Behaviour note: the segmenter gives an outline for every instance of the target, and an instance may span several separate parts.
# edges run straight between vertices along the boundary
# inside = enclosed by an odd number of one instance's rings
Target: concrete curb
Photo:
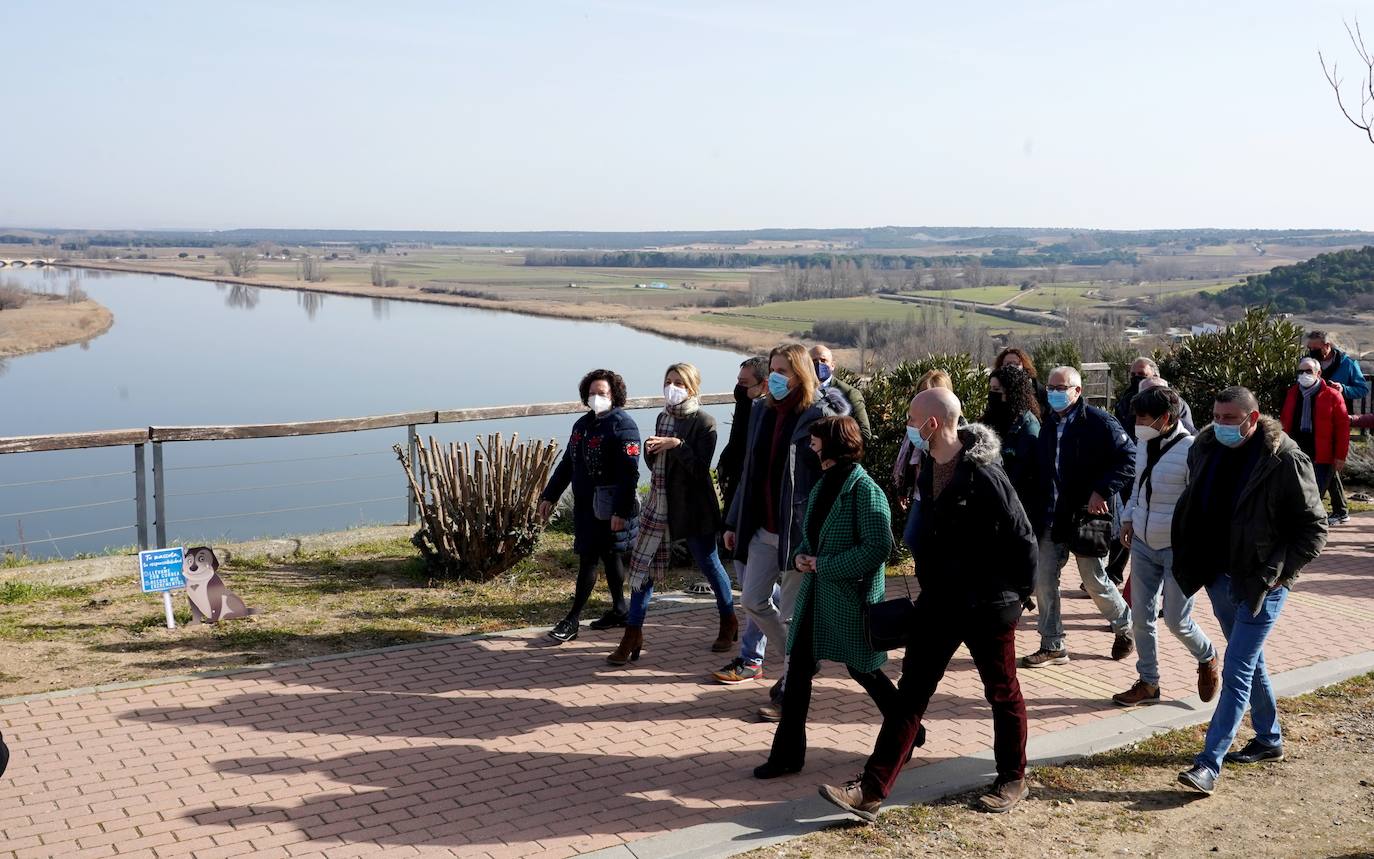
[[[816,796],[750,811],[728,821],[703,824],[583,855],[583,859],[712,859],[729,856],[791,840],[837,822],[852,820],[850,815],[835,812],[834,806]],[[1060,763],[1128,745],[1162,732],[1209,721],[1213,708],[1195,697],[1131,711],[1029,740],[1027,753],[1032,766]],[[904,772],[885,806],[889,807],[929,802],[986,786],[995,776],[991,749],[976,755],[940,761]],[[1285,697],[1306,693],[1374,670],[1374,651],[1367,651],[1274,675],[1272,679],[1276,694]]]

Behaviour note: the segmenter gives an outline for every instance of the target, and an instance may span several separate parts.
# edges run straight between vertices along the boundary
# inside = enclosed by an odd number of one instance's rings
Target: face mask
[[[749,396],[748,387],[741,385],[737,385],[734,389],[734,398],[736,403],[742,404],[750,402],[752,398]]]
[[[670,384],[664,386],[664,400],[670,406],[675,406],[679,405],[689,398],[688,392],[684,387]]]
[[[1230,448],[1238,447],[1245,439],[1242,430],[1244,423],[1237,425],[1223,425],[1214,423],[1213,426],[1215,435],[1217,440],[1224,445]]]
[[[924,452],[929,449],[929,441],[921,435],[919,427],[911,427],[909,424],[906,428],[906,434],[909,441],[915,450]]]
[[[1135,429],[1135,436],[1138,441],[1146,442],[1160,437],[1161,431],[1150,425],[1137,425]]]
[[[610,410],[612,405],[611,398],[601,395],[591,395],[588,399],[587,403],[590,409],[596,414],[600,415]]]
[[[820,362],[816,362],[816,373],[819,381],[824,382],[828,381],[831,377],[831,370],[828,365]]]
[[[1297,380],[1298,384],[1304,388],[1309,388],[1317,383],[1317,378],[1315,374],[1308,372],[1298,373]]]
[[[1325,356],[1323,350],[1318,349],[1314,349],[1309,351],[1309,357],[1310,357],[1319,361],[1324,360]]]
[[[1049,390],[1047,394],[1048,401],[1051,407],[1056,411],[1063,411],[1071,405],[1070,394],[1066,391]]]
[[[787,398],[789,391],[789,378],[778,372],[773,372],[769,374],[768,382],[769,392],[775,400],[781,400]]]

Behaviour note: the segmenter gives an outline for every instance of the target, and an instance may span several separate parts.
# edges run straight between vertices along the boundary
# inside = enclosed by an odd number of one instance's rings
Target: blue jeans
[[[729,577],[720,561],[714,535],[687,538],[685,542],[704,577],[712,588],[720,615],[726,616],[734,613],[733,595]],[[643,589],[632,593],[627,623],[632,626],[642,626],[652,594],[653,582],[649,580]]]
[[[1223,573],[1207,588],[1214,612],[1227,639],[1219,699],[1206,735],[1204,749],[1195,759],[1195,763],[1219,775],[1224,757],[1234,740],[1248,705],[1256,741],[1271,747],[1282,746],[1282,739],[1276,701],[1264,660],[1263,645],[1279,616],[1288,596],[1288,589],[1282,586],[1269,592],[1258,614],[1252,616],[1249,608],[1232,598],[1230,576]]]
[[[1131,577],[1130,581],[1134,637],[1137,649],[1137,670],[1139,679],[1154,686],[1160,684],[1156,622],[1162,593],[1166,626],[1184,645],[1197,662],[1204,663],[1216,656],[1214,645],[1191,618],[1195,598],[1184,596],[1172,573],[1172,548],[1153,549],[1137,536],[1131,543]]]
[[[1060,576],[1070,554],[1067,544],[1054,542],[1047,531],[1039,539],[1039,558],[1035,578],[1036,599],[1038,612],[1037,628],[1041,638],[1041,647],[1046,650],[1059,651],[1064,649],[1064,632],[1061,609]],[[1080,557],[1075,555],[1081,580],[1099,611],[1118,635],[1131,635],[1131,611],[1117,589],[1108,578],[1105,567],[1105,558]]]

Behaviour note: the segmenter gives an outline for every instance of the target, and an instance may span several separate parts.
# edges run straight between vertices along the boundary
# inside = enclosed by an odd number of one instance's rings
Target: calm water
[[[601,365],[623,373],[632,397],[659,393],[666,365],[687,360],[700,367],[707,392],[729,391],[742,356],[633,331],[617,325],[547,319],[471,309],[224,285],[171,277],[50,269],[4,270],[0,276],[30,288],[63,291],[71,278],[115,314],[114,328],[89,344],[9,359],[0,378],[0,436],[164,425],[262,423],[491,405],[574,400],[581,373]],[[367,523],[405,521],[404,476],[390,446],[405,441],[400,428],[337,436],[164,444],[169,544],[229,540],[336,529]],[[69,555],[134,544],[133,448],[122,448],[0,456],[0,545],[36,556]],[[420,428],[444,441],[469,440],[495,430],[564,441],[573,416]],[[634,412],[645,436],[652,434],[655,411]],[[729,407],[710,409],[725,426]],[[58,537],[116,528],[123,530],[64,539]]]

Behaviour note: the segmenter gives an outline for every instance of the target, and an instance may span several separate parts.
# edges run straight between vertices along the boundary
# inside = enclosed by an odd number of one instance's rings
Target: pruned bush
[[[1269,415],[1279,414],[1287,389],[1295,376],[1297,364],[1305,353],[1302,344],[1303,329],[1296,323],[1276,316],[1267,308],[1249,308],[1241,320],[1216,333],[1196,336],[1180,344],[1160,361],[1161,373],[1198,414],[1208,416],[1214,396],[1226,387],[1240,385],[1250,389],[1258,398],[1261,411]]]
[[[443,446],[431,436],[429,446],[419,442],[415,461],[398,445],[393,447],[406,473],[420,509],[420,528],[412,539],[434,577],[486,581],[501,574],[531,554],[543,529],[537,515],[540,496],[559,453],[556,442],[521,441],[514,435],[507,444],[499,432],[477,441],[475,450],[466,443]]]

